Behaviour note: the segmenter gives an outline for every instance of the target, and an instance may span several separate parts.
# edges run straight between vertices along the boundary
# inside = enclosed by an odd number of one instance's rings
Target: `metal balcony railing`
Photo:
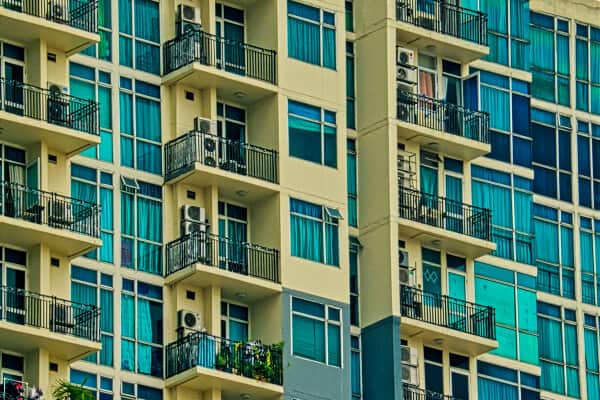
[[[33,16],[41,18],[88,32],[97,33],[97,12],[98,2],[94,0],[3,0],[0,4],[1,7]]]
[[[193,168],[196,162],[207,166],[214,167],[241,175],[248,176],[274,183],[278,183],[278,172],[277,163],[278,155],[277,151],[197,131],[192,131],[167,143],[165,147],[165,160],[166,166],[165,179],[169,180],[182,174]]]
[[[281,345],[263,345],[259,341],[249,342],[239,342],[220,337],[212,336],[202,332],[196,332],[166,346],[166,378],[168,378],[195,367],[201,367],[220,370],[225,372],[278,385],[283,385],[283,358]]]
[[[240,75],[274,84],[277,84],[277,60],[275,51],[258,47],[242,42],[213,35],[200,30],[191,30],[182,35],[164,43],[163,48],[163,73],[167,74],[191,63],[198,62],[206,66],[210,66]]]
[[[53,332],[99,342],[100,338],[99,322],[100,310],[97,306],[83,304],[10,287],[0,286],[0,319],[11,323],[49,330]]]
[[[0,78],[0,110],[21,116],[27,117],[59,126],[70,128],[91,135],[99,135],[99,122],[98,118],[99,108],[98,103],[93,101],[79,98],[57,91],[44,89],[17,81]]]
[[[482,337],[495,340],[496,336],[495,329],[495,312],[494,308],[473,303],[439,294],[429,293],[417,288],[401,285],[400,301],[401,305],[401,316],[408,318],[423,321],[431,324]]]
[[[166,275],[169,275],[196,263],[219,268],[236,273],[259,278],[278,283],[280,282],[279,273],[279,254],[278,250],[265,247],[250,243],[234,241],[228,238],[210,234],[205,232],[194,232],[167,244],[166,246],[167,268]]]
[[[438,196],[425,193],[412,189],[401,186],[399,186],[399,217],[465,235],[484,240],[491,241],[491,210],[485,209],[455,201]]]
[[[425,96],[405,91],[399,88],[397,91],[397,119],[428,128],[477,141],[486,144],[490,144],[489,131],[489,115],[487,112],[470,110],[460,106]]]
[[[462,400],[455,397],[442,394],[428,390],[422,389],[416,386],[404,383],[402,388],[403,394],[402,399],[405,400]]]
[[[474,43],[487,46],[487,30],[488,18],[486,13],[461,7],[444,0],[396,0],[396,20],[407,23],[432,31],[448,35]]]
[[[55,193],[45,192],[18,184],[6,182],[0,182],[0,215],[61,229],[97,238],[99,237],[99,228],[100,206],[92,203],[63,196]]]

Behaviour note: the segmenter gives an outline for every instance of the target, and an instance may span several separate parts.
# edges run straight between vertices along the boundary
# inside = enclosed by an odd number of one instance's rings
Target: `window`
[[[247,271],[248,262],[247,258],[246,249],[242,244],[248,242],[248,223],[247,208],[219,201],[218,203],[219,223],[219,236],[223,238],[220,242],[219,254],[221,267],[233,271]]]
[[[584,330],[586,375],[587,397],[589,399],[594,399],[600,392],[600,383],[598,347],[599,340],[598,331],[598,319],[595,315],[584,314]]]
[[[490,209],[492,214],[492,240],[498,245],[493,255],[528,264],[533,264],[533,234],[532,211],[533,206],[532,193],[532,181],[518,176],[478,166],[472,166],[472,201],[474,206]]]
[[[359,297],[359,260],[358,253],[360,249],[360,244],[357,238],[351,236],[349,239],[350,247],[349,245],[350,253],[349,257],[350,269],[350,323],[355,326],[359,326],[359,317],[360,315],[359,310],[360,306]]]
[[[93,158],[112,163],[113,159],[112,109],[111,82],[111,74],[103,71],[94,69],[83,65],[71,62],[69,65],[70,77],[70,91],[71,95],[85,99],[99,102],[99,115],[100,135],[101,141],[100,145],[88,149],[81,153],[82,155]]]
[[[358,400],[362,398],[362,387],[361,364],[361,356],[360,337],[356,336],[350,336],[351,348],[351,380],[352,400]]]
[[[297,356],[324,363],[332,366],[341,367],[342,361],[341,311],[339,308],[293,297],[292,300],[292,353]]]
[[[293,256],[315,261],[335,266],[339,266],[339,246],[338,229],[339,219],[334,216],[340,214],[337,210],[296,199],[290,198],[291,254]]]
[[[423,291],[429,294],[438,295],[442,295],[441,280],[441,259],[440,252],[438,251],[422,248],[422,271]],[[426,295],[425,298],[429,301],[435,301],[433,296]]]
[[[449,357],[450,363],[450,376],[451,392],[453,397],[458,399],[469,400],[469,389],[470,385],[469,380],[469,357],[459,355],[450,353]]]
[[[217,106],[217,135],[235,142],[246,143],[246,110],[227,104],[218,101]]]
[[[425,389],[430,392],[441,394],[444,394],[443,375],[443,355],[441,350],[425,347],[424,348],[424,357]]]
[[[159,3],[152,0],[119,0],[119,63],[122,65],[158,75],[160,74],[160,38]]]
[[[25,61],[25,48],[1,41],[0,42],[0,78],[3,78],[8,81],[13,81],[19,83],[25,82],[25,70],[26,66]],[[22,104],[23,100],[22,95],[18,102],[21,106],[16,106],[13,112],[22,112]],[[17,95],[14,95],[14,99],[9,100],[17,100]]]
[[[140,181],[136,181],[139,190],[131,190],[121,182],[121,266],[135,269],[157,275],[162,275],[162,187]]]
[[[536,278],[531,276],[475,261],[475,298],[477,304],[493,306],[496,313],[496,335],[500,347],[490,352],[496,355],[528,363],[534,365],[538,365],[538,345],[536,311]]]
[[[480,92],[481,110],[490,113],[490,139],[492,150],[487,156],[504,162],[517,164],[529,168],[531,167],[532,142],[530,132],[530,87],[529,83],[512,78],[485,71],[472,70],[480,80]]]
[[[113,276],[73,265],[71,267],[71,300],[78,303],[97,306],[101,309],[100,325],[102,349],[99,353],[90,355],[84,359],[87,361],[111,367],[115,365],[113,361],[114,353],[114,315]]]
[[[570,93],[569,84],[570,64],[569,41],[569,21],[542,14],[531,12],[531,41],[532,63],[532,95],[536,98],[566,106],[570,106]]]
[[[22,382],[24,373],[24,357],[15,354],[11,354],[6,352],[0,352],[0,384],[12,381]]]
[[[26,154],[25,150],[0,143],[0,179],[3,183],[12,184],[25,185],[26,181]]]
[[[162,303],[163,297],[162,288],[141,282],[123,279],[122,283],[121,306],[121,369],[162,378],[162,364],[163,326]]]
[[[102,245],[100,249],[95,249],[85,255],[85,257],[108,263],[114,263],[114,217],[113,194],[113,175],[107,172],[98,171],[94,169],[76,164],[71,164],[71,193],[72,197],[92,203],[100,204],[101,208],[100,221],[100,236],[102,240]]]
[[[596,305],[600,304],[600,221],[581,216],[580,221],[579,243],[580,247],[579,251],[580,257],[581,285],[581,301],[588,304]]]
[[[347,139],[347,184],[348,196],[347,194],[348,202],[348,224],[353,227],[357,227],[358,225],[357,216],[358,218],[357,203],[358,198],[357,191],[357,162],[356,141],[352,139]]]
[[[0,288],[4,287],[23,290],[27,290],[27,252],[7,247],[0,247]],[[7,308],[3,315],[0,315],[0,318],[14,323],[25,324],[25,316],[26,308],[25,300],[21,296],[15,295],[10,296],[5,292],[1,293],[4,297],[10,297],[15,304],[11,309],[14,310],[9,312]],[[8,298],[4,301],[10,301]]]
[[[531,130],[533,141],[533,150],[534,192],[568,202],[572,202],[571,149],[571,123],[569,118],[558,116],[558,125],[555,114],[533,108]]]
[[[600,28],[577,23],[576,26],[576,39],[575,43],[576,55],[576,108],[579,110],[589,112],[600,115],[600,102],[591,100],[600,98]]]
[[[136,384],[123,381],[121,387],[121,400],[162,400],[162,390],[146,386],[140,384]]]
[[[98,27],[98,33],[100,36],[100,41],[97,45],[93,45],[85,49],[81,53],[92,57],[96,57],[102,60],[108,61],[112,61],[112,25],[111,0],[99,0],[98,3],[97,19]]]
[[[535,238],[536,254],[536,265],[538,269],[537,282],[537,289],[543,291],[568,298],[575,299],[574,265],[574,250],[573,237],[572,214],[563,211],[559,214],[557,210],[534,203],[534,218]]]
[[[121,88],[119,100],[120,104],[121,160],[121,165],[160,175],[162,170],[160,88],[154,85],[135,80],[136,93],[132,93],[132,80],[127,78],[121,78]]]
[[[336,116],[335,112],[322,109],[295,101],[289,100],[288,105],[289,141],[290,156],[335,168],[337,167],[337,143]]]
[[[539,351],[541,372],[541,388],[548,391],[578,398],[580,397],[578,369],[578,342],[575,311],[539,301],[537,309],[538,316]]]
[[[346,42],[346,97],[347,95],[346,106],[347,128],[352,129],[356,129],[356,106],[355,83],[355,63],[354,46],[353,42]]]
[[[477,361],[478,377],[478,399],[483,400],[510,399],[534,400],[540,398],[539,387],[539,377],[507,368],[487,363],[482,361]]]
[[[91,391],[95,399],[100,400],[113,400],[113,379],[108,377],[100,376],[79,370],[75,369],[70,369],[70,382],[76,385],[79,385]]]
[[[431,98],[437,98],[437,59],[436,57],[423,54],[419,54],[418,61],[418,92],[422,95]]]
[[[287,4],[288,12],[288,56],[298,60],[332,69],[336,69],[336,32],[335,13],[308,6],[294,1],[288,0]]]
[[[345,0],[345,25],[346,31],[351,32],[355,31],[354,30],[354,15],[353,4],[353,0]]]
[[[226,338],[231,340],[244,342],[248,341],[249,333],[249,312],[248,307],[241,305],[221,301],[221,335]]]
[[[578,121],[577,128],[578,132],[577,137],[577,155],[578,169],[579,205],[593,209],[600,210],[600,125],[590,124],[588,122]]]

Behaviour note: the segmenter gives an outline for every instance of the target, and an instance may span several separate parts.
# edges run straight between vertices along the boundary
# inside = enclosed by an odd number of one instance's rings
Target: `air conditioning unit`
[[[397,68],[397,73],[396,75],[397,81],[402,82],[407,82],[414,85],[417,81],[417,71],[413,68],[405,67],[407,66],[398,65]]]
[[[403,364],[406,364],[412,366],[417,366],[418,362],[418,356],[417,349],[409,346],[401,346],[401,360]]]
[[[399,276],[400,284],[405,286],[414,287],[415,285],[414,275],[412,271],[409,269],[401,267],[400,269],[399,267]]]
[[[69,3],[62,0],[48,0],[47,19],[60,23],[68,23],[70,20],[69,13],[69,9],[68,5]]]
[[[181,232],[182,236],[188,235],[195,232],[206,232],[207,225],[203,222],[182,221],[181,224]]]
[[[47,118],[48,122],[59,125],[67,126],[71,126],[69,107],[68,88],[55,84],[49,84],[48,88],[47,105]]]
[[[178,329],[190,330],[194,331],[198,331],[202,330],[201,318],[200,313],[192,311],[186,310],[179,310],[177,315],[177,319],[178,323],[177,322]]]
[[[399,266],[401,267],[408,268],[410,267],[409,262],[409,254],[407,250],[401,249],[399,251]]]
[[[415,61],[414,52],[411,50],[400,47],[397,47],[396,49],[397,61],[396,59],[397,65],[398,65],[414,67],[415,65]]]
[[[402,380],[403,382],[408,384],[417,385],[418,383],[417,368],[413,365],[402,364],[401,367]]]
[[[195,7],[183,4],[179,4],[177,7],[177,22],[179,26],[179,31],[181,35],[189,31],[200,30],[201,26],[201,12],[199,7]]]
[[[206,213],[204,208],[198,206],[188,205],[183,205],[181,208],[181,219],[185,221],[205,223],[206,219]]]
[[[411,84],[416,84],[417,80],[417,72],[415,66],[415,61],[414,52],[411,50],[399,47],[397,47],[396,52],[397,60],[396,58],[397,70],[397,81],[402,82],[407,82]]]
[[[194,130],[198,132],[209,134],[216,135],[217,127],[216,121],[206,118],[198,117],[194,117]]]
[[[74,221],[75,223],[72,209],[71,204],[67,202],[58,200],[49,200],[48,205],[48,222],[50,226],[61,228],[70,228]]]

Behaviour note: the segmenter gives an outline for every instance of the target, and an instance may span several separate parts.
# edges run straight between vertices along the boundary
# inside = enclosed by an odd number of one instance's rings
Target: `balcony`
[[[435,143],[447,154],[468,161],[486,154],[491,151],[489,132],[489,113],[469,110],[463,107],[435,99],[398,89],[397,100],[398,138],[424,145]]]
[[[101,349],[99,326],[100,310],[95,306],[81,304],[61,299],[10,287],[0,286],[0,342],[4,349],[25,353],[40,348],[47,348],[52,356],[56,356],[64,360],[74,361]]]
[[[244,242],[237,242],[230,239],[203,232],[194,232],[167,244],[166,249],[167,262],[166,283],[171,284],[181,281],[197,287],[214,286],[221,287],[224,296],[234,296],[240,293],[246,294],[246,299],[250,302],[281,292],[279,273],[279,254],[278,250]]]
[[[166,376],[165,387],[170,388],[180,386],[200,391],[210,390],[218,387],[227,398],[245,398],[244,394],[249,394],[248,398],[273,398],[283,394],[283,358],[281,345],[263,345],[258,341],[243,343],[209,335],[202,332],[196,332],[166,346],[165,352],[166,362]]]
[[[454,397],[427,390],[405,383],[402,388],[403,395],[402,396],[402,400],[461,400]]]
[[[277,78],[277,56],[274,50],[265,49],[242,42],[220,37],[201,31],[189,31],[183,35],[175,38],[163,44],[163,83],[168,84],[180,83],[200,89],[204,89],[208,87],[217,87],[220,98],[236,98],[235,93],[244,92],[244,101],[253,102],[265,96],[276,92]]]
[[[277,191],[278,173],[278,155],[277,151],[197,131],[193,131],[171,141],[165,145],[165,181],[180,182],[201,187],[213,185],[218,186],[222,193],[232,196],[241,190],[247,192],[249,201]]]
[[[41,39],[47,41],[49,48],[59,50],[71,55],[100,40],[97,31],[97,0],[5,0],[0,3],[0,37],[28,43]]]
[[[497,246],[491,241],[491,211],[422,192],[401,186],[399,186],[399,234],[418,239],[424,242],[432,242],[438,246],[452,252],[475,258],[493,252]]]
[[[44,242],[55,252],[71,258],[85,253],[101,245],[99,237],[99,222],[100,210],[98,205],[52,193],[46,192],[7,182],[0,182],[0,242],[17,244],[23,247],[28,248]]]
[[[400,306],[402,319],[401,328],[401,334],[405,337],[421,337],[426,343],[439,345],[440,341],[451,350],[463,352],[467,352],[471,355],[480,355],[497,347],[495,332],[495,311],[492,307],[479,305],[462,300],[442,295],[431,293],[412,287],[400,285]]]
[[[397,37],[400,43],[410,43],[412,47],[425,48],[441,56],[448,57],[463,62],[470,62],[489,54],[489,49],[487,45],[487,15],[479,11],[463,8],[443,0],[396,0]]]
[[[45,141],[51,149],[60,151],[71,156],[100,143],[98,120],[99,107],[96,102],[82,99],[56,91],[44,89],[16,81],[0,78],[0,129],[3,140],[26,146]]]

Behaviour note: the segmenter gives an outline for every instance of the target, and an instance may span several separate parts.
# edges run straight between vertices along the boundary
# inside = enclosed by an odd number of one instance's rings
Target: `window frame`
[[[231,331],[230,326],[231,321],[246,325],[247,334],[248,338],[252,337],[250,328],[251,326],[251,320],[250,308],[248,305],[236,302],[231,301],[226,299],[225,300],[221,299],[221,307],[226,306],[227,310],[227,315],[224,315],[221,308],[220,319],[222,324],[224,323],[226,327],[225,333],[221,331],[221,336],[227,339],[231,340],[230,335]],[[230,306],[232,305],[246,309],[248,317],[245,321],[241,319],[233,317],[231,315]]]

